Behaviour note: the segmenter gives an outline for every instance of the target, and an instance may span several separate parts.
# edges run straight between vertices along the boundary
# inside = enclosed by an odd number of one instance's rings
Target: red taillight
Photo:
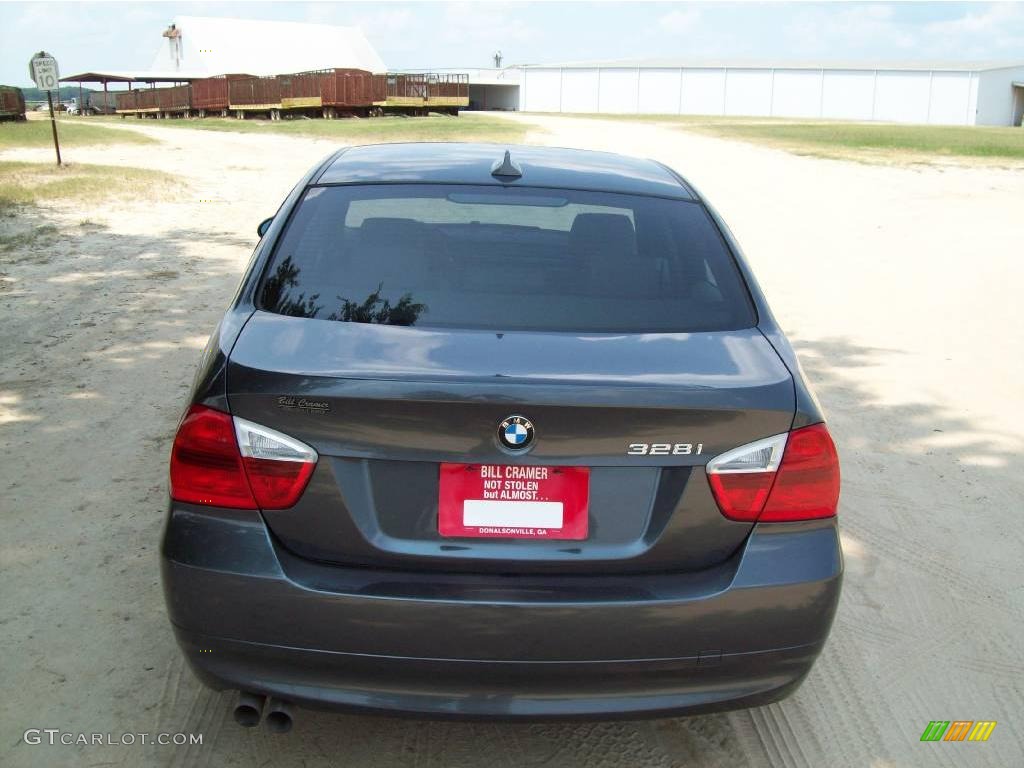
[[[170,470],[170,494],[174,500],[204,505],[256,510],[257,505],[246,477],[238,447],[231,415],[200,405],[192,405],[179,427],[172,450]]]
[[[721,512],[730,519],[745,521],[756,521],[762,510],[770,492],[775,474],[774,472],[759,472],[746,474],[713,474],[707,475]]]
[[[284,461],[246,457],[244,464],[253,493],[261,509],[286,509],[294,506],[302,494],[315,467],[315,463]]]
[[[837,453],[830,435],[823,423],[791,431],[782,462],[767,502],[760,516],[759,521],[788,521],[830,517],[836,514],[840,490],[840,471]]]
[[[752,522],[783,522],[835,516],[839,497],[840,475],[838,459],[834,444],[824,424],[816,424],[736,449],[714,459],[708,463],[707,470],[710,485],[722,514],[731,519]]]
[[[203,505],[245,509],[284,509],[292,507],[302,495],[316,465],[317,455],[312,448],[279,432],[201,405],[193,405],[182,422],[175,439],[171,460],[171,497],[176,500]]]

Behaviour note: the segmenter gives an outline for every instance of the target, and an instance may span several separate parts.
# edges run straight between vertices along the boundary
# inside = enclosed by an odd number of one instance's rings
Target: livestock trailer
[[[23,121],[26,119],[25,110],[25,103],[23,94],[20,88],[8,86],[0,86],[0,121],[8,120],[19,121]]]
[[[469,106],[469,93],[468,74],[458,73],[441,74],[435,73],[389,73],[380,76],[384,81],[384,99],[377,104],[391,111],[412,111],[423,114],[429,111],[445,111],[457,114],[458,110]]]
[[[278,75],[277,78],[280,95],[281,109],[304,111],[308,110],[319,111],[323,108],[320,79],[325,73],[317,72],[303,72],[291,74]]]
[[[140,91],[132,90],[115,93],[116,101],[115,112],[124,116],[135,113],[138,102],[137,95]]]
[[[282,107],[281,98],[281,84],[278,76],[241,76],[227,79],[229,108],[237,118],[244,119],[249,113],[267,113],[272,120],[280,119]]]
[[[369,115],[376,103],[384,98],[384,90],[373,74],[365,70],[336,68],[277,76],[281,86],[281,107],[288,110],[319,110],[324,118],[333,118],[341,114]]]
[[[229,84],[232,80],[244,80],[253,76],[243,74],[232,74],[194,80],[192,84],[192,105],[199,117],[204,117],[208,114],[218,114],[222,117],[227,117],[230,109]]]
[[[188,84],[166,87],[141,89],[125,91],[117,94],[116,105],[117,113],[123,115],[134,114],[140,118],[149,115],[160,118],[168,118],[174,115],[190,116],[192,109],[192,87]]]
[[[116,110],[116,93],[99,91],[94,91],[89,93],[85,96],[87,108],[95,114],[113,114]]]
[[[425,114],[430,111],[444,111],[455,114],[469,103],[468,75],[424,73],[376,75],[365,70],[336,68],[272,76],[256,76],[236,74],[197,79],[190,84],[132,90],[117,94],[116,112],[123,115],[167,117],[176,115],[205,117],[209,114],[233,115],[242,119],[251,114],[266,114],[274,121],[284,116],[320,114],[326,119],[345,114],[367,116],[392,112],[410,114]]]

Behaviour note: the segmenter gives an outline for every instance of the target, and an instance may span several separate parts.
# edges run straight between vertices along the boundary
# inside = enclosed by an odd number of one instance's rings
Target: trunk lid
[[[299,438],[319,451],[320,461],[303,498],[293,509],[263,513],[274,535],[294,553],[320,560],[377,567],[511,572],[689,570],[704,568],[729,557],[744,540],[751,525],[726,520],[718,511],[702,470],[707,460],[728,449],[790,429],[794,411],[793,383],[786,367],[758,329],[717,332],[638,334],[533,333],[398,327],[291,317],[256,311],[231,352],[227,380],[231,413]],[[590,526],[584,541],[443,538],[438,532],[437,514],[441,462],[590,467]],[[525,455],[510,456],[495,440],[496,425],[511,414],[525,414],[537,428],[534,448]],[[630,455],[630,445],[691,444],[689,454]]]

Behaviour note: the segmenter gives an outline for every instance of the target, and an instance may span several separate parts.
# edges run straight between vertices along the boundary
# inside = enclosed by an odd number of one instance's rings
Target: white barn
[[[858,64],[687,61],[674,59],[527,65],[521,69],[519,105],[523,111],[581,113],[766,116],[959,125],[1020,125],[1024,108],[1024,62],[942,62]]]
[[[187,16],[177,16],[165,32],[150,68],[153,72],[170,73],[179,72],[192,78],[233,73],[268,75],[332,68],[356,68],[378,73],[386,72],[385,64],[359,28],[330,25],[279,21]]]

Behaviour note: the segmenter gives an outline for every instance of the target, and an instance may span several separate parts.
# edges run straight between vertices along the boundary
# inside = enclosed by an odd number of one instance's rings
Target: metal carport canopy
[[[102,83],[115,82],[129,83],[136,82],[154,83],[159,82],[187,82],[211,76],[207,73],[202,73],[139,70],[141,71],[89,71],[65,76],[60,78],[60,82],[98,82]]]
[[[82,89],[82,82],[101,83],[103,87],[105,107],[108,93],[108,84],[112,82],[127,83],[129,91],[133,82],[138,82],[151,84],[168,82],[173,83],[187,82],[209,76],[205,74],[175,72],[144,71],[90,71],[70,75],[60,78],[60,82],[76,82],[79,86],[79,104],[83,104]]]

